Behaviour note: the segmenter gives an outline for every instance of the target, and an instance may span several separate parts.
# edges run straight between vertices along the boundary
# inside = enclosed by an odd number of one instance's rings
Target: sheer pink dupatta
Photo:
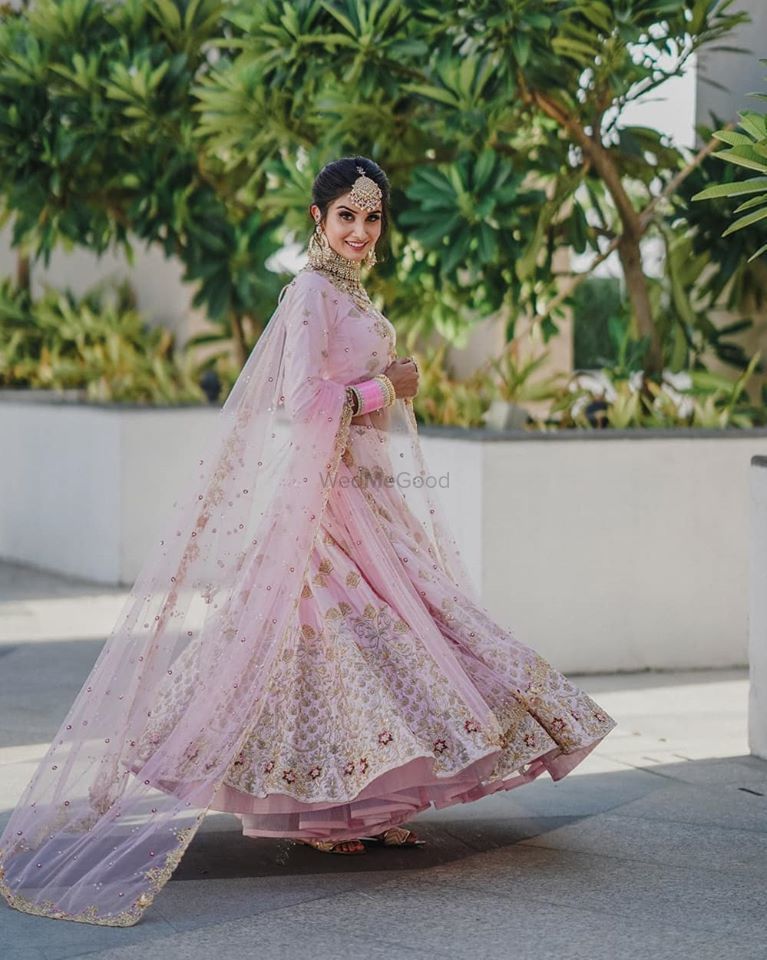
[[[184,496],[174,503],[166,528],[134,584],[113,631],[0,837],[0,888],[11,906],[32,914],[122,927],[135,924],[171,875],[194,834],[260,706],[264,683],[291,627],[311,549],[347,436],[351,415],[344,384],[329,379],[326,361],[331,314],[316,277],[308,270],[289,284],[219,415]]]

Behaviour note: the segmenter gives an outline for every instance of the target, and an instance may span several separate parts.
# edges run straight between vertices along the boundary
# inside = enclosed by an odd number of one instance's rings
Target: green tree
[[[100,253],[114,243],[132,255],[131,239],[160,244],[166,254],[178,255],[185,267],[185,279],[199,284],[195,299],[234,336],[241,361],[247,353],[246,339],[255,339],[265,318],[253,309],[277,295],[272,275],[252,268],[281,247],[277,224],[268,223],[259,211],[239,203],[232,185],[214,179],[205,168],[204,156],[196,144],[192,87],[198,75],[208,69],[212,42],[226,33],[225,4],[211,0],[99,3],[92,0],[42,0],[6,18],[0,29],[0,190],[6,218],[13,218],[13,243],[22,251],[47,260],[57,244],[80,245]]]
[[[654,129],[623,124],[622,109],[639,97],[646,96],[671,77],[682,74],[691,56],[702,46],[720,39],[746,18],[744,13],[732,13],[733,0],[713,1],[624,0],[614,3],[585,0],[552,3],[545,0],[472,0],[453,10],[444,30],[464,56],[480,55],[492,58],[497,79],[530,122],[540,121],[540,143],[532,145],[531,157],[538,149],[555,182],[551,201],[541,209],[538,233],[542,234],[569,202],[571,213],[567,223],[573,248],[600,250],[592,268],[614,249],[619,255],[638,336],[647,338],[646,370],[657,373],[664,364],[663,347],[653,312],[648,283],[642,265],[640,244],[659,211],[659,201],[670,195],[698,161],[689,162]],[[586,190],[594,218],[588,220],[580,186]],[[509,145],[496,137],[494,149],[509,150]]]
[[[242,359],[263,325],[257,304],[273,304],[277,282],[262,263],[284,240],[308,234],[307,202],[313,173],[335,155],[363,153],[380,160],[391,177],[396,215],[390,253],[371,277],[395,317],[413,333],[432,328],[457,343],[473,321],[505,307],[510,316],[509,339],[519,310],[538,315],[548,337],[565,294],[556,295],[552,256],[563,243],[605,257],[605,244],[619,252],[638,332],[649,339],[648,369],[660,368],[664,352],[641,264],[640,243],[664,198],[686,174],[685,159],[654,130],[621,125],[623,107],[684,69],[692,52],[726,34],[743,16],[729,12],[732,0],[621,0],[472,0],[443,8],[409,0],[271,0],[257,4],[203,0],[56,0],[40,0],[0,25],[0,187],[18,244],[38,256],[64,240],[100,250],[113,242],[126,246],[130,235],[159,244],[185,262],[187,278],[200,282],[198,301],[234,335]]]

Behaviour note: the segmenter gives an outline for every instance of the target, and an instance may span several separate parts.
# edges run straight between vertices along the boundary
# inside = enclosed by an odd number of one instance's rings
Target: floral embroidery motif
[[[325,587],[328,583],[327,578],[333,569],[333,565],[329,560],[325,559],[320,563],[317,574],[313,578],[313,583],[319,586]]]

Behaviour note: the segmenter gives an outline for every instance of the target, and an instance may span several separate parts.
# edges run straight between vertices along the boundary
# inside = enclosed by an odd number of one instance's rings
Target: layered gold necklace
[[[333,249],[327,242],[321,248],[319,243],[310,243],[308,249],[308,265],[303,269],[310,269],[320,273],[328,278],[336,287],[349,295],[355,303],[363,310],[374,309],[372,302],[361,281],[361,261],[356,261],[343,256]]]

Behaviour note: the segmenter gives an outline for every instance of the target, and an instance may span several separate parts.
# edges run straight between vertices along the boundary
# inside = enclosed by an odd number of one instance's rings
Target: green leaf
[[[720,158],[734,164],[757,170],[761,173],[767,172],[767,163],[761,160],[750,148],[738,147],[730,150],[714,152],[713,156]]]
[[[742,145],[749,146],[753,145],[753,139],[750,137],[735,131],[725,130],[717,131],[714,135],[717,139],[732,146],[738,146]]]
[[[763,140],[767,135],[767,122],[763,116],[752,111],[744,111],[739,114],[739,126],[747,131],[756,141]]]
[[[488,179],[492,173],[495,165],[496,155],[493,150],[483,150],[479,156],[474,167],[474,186],[475,190],[480,191],[484,189]]]
[[[722,233],[723,238],[736,231],[751,225],[763,219],[767,218],[767,208],[765,208],[740,218],[733,223]]]
[[[767,204],[767,195],[761,195],[752,198],[738,205],[733,212],[735,215],[750,209]]]
[[[460,102],[454,94],[442,88],[431,85],[423,84],[412,84],[406,83],[402,85],[402,89],[445,104],[458,109]]]
[[[693,195],[691,199],[694,201],[699,200],[724,198],[728,197],[759,192],[767,192],[767,177],[760,177],[742,181],[715,185],[707,188]]]

